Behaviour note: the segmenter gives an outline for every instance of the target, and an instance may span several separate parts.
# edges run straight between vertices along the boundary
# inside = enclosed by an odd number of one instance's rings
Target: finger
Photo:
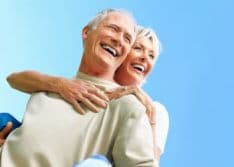
[[[128,95],[133,93],[133,90],[128,88],[129,87],[125,87],[123,90],[123,88],[118,90],[115,92],[113,92],[112,97],[115,99],[119,98],[123,96]]]
[[[83,82],[85,83],[85,88],[88,93],[92,93],[98,96],[104,100],[109,101],[109,99],[107,95],[101,90],[101,86],[100,88],[96,86],[91,83],[87,82]]]
[[[155,111],[151,108],[150,115],[150,119],[149,120],[151,125],[155,125],[156,123],[156,115]]]
[[[97,89],[98,87],[93,84],[92,82],[88,81],[82,81],[82,82],[86,89],[87,90],[91,88],[93,89]]]
[[[102,108],[106,108],[107,104],[107,102],[101,99],[95,95],[91,94],[87,93],[89,94],[83,95],[91,101],[98,106]]]
[[[139,91],[137,86],[133,85],[130,86],[129,85],[127,89],[132,90],[133,93],[135,93]]]
[[[98,112],[98,108],[92,103],[88,100],[90,99],[84,98],[80,101],[88,108],[88,109],[94,112]]]
[[[148,115],[149,120],[152,120],[152,111],[150,105],[145,105],[147,115]]]
[[[0,146],[2,146],[4,144],[5,140],[1,140],[0,138]]]
[[[148,118],[150,123],[154,123],[155,122],[152,115],[153,115],[152,112],[153,111],[149,111],[147,114]]]
[[[110,101],[116,98],[116,94],[118,93],[114,92],[116,93],[112,92],[106,92],[107,97],[108,95],[109,101]]]
[[[110,94],[116,90],[116,88],[111,89],[107,90],[106,89],[105,93]]]
[[[6,138],[11,131],[13,127],[13,123],[12,122],[8,122],[6,126],[2,129],[1,133],[1,137]]]
[[[93,93],[94,94],[100,98],[106,101],[109,101],[109,99],[107,95],[102,91],[98,88],[94,88],[87,91],[90,93]]]
[[[77,81],[82,81],[83,84],[89,87],[94,87],[92,88],[96,87],[93,83],[93,82],[85,80],[79,80]]]
[[[85,113],[85,112],[77,101],[73,100],[71,103],[76,111],[77,111],[81,114],[84,115]]]
[[[114,99],[114,97],[112,93],[107,93],[107,95],[110,101]]]
[[[122,90],[122,86],[119,87],[110,89],[105,92],[110,93]]]
[[[148,110],[146,110],[146,113],[149,120],[151,120],[151,112]]]
[[[155,110],[154,109],[153,107],[152,110],[152,115],[151,115],[153,123],[154,121],[155,123],[157,119],[157,115]]]
[[[135,90],[135,95],[140,102],[148,109],[149,107],[147,105],[147,98],[143,95],[145,94],[140,93],[142,92],[136,91]]]
[[[110,100],[119,98],[120,97],[122,92],[127,90],[125,89],[127,88],[119,87],[117,88],[116,88],[106,91],[107,94]]]

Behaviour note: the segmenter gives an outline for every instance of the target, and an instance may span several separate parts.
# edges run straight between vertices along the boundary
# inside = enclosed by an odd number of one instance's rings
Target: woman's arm
[[[58,93],[59,89],[59,80],[63,78],[58,77],[54,77],[44,74],[34,71],[21,71],[23,72],[18,72],[10,74],[7,78],[7,80],[11,87],[15,89],[19,90],[23,92],[30,93],[41,91],[48,91],[56,93]]]
[[[57,93],[61,95],[65,100],[73,105],[73,106],[79,113],[84,114],[85,112],[79,104],[82,103],[89,109],[94,112],[98,112],[98,107],[105,108],[107,104],[108,98],[101,90],[90,83],[80,80],[69,80],[65,78],[51,76],[34,71],[23,71],[21,72],[13,73],[6,78],[11,87],[24,92],[31,93],[41,91],[45,91]]]

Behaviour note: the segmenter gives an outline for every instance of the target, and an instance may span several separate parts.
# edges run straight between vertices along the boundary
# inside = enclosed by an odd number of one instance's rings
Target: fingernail
[[[8,122],[7,125],[12,125],[13,123],[12,122]]]
[[[105,102],[105,108],[108,106],[109,102]]]
[[[106,99],[104,100],[109,101],[109,97],[107,96],[105,96]]]

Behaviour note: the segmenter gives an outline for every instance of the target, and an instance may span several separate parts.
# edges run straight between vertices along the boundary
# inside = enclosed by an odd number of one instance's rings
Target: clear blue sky
[[[163,51],[157,63],[144,88],[154,99],[159,101],[167,107],[170,117],[170,129],[166,149],[161,161],[161,167],[221,167],[234,167],[233,155],[234,145],[234,109],[233,105],[234,101],[234,53],[233,49],[234,29],[234,1],[228,0],[214,0],[210,1],[196,0],[191,1],[181,0],[174,1],[162,0],[127,1],[121,0],[115,1],[101,0],[94,2],[71,0],[0,0],[0,95],[1,107],[0,112],[9,112],[21,119],[29,96],[15,91],[9,87],[5,79],[11,72],[29,69],[38,70],[45,73],[69,77],[74,76],[80,62],[82,48],[81,41],[81,29],[99,10],[110,7],[117,8],[124,8],[132,12],[138,22],[143,25],[151,27],[156,30],[163,44]]]

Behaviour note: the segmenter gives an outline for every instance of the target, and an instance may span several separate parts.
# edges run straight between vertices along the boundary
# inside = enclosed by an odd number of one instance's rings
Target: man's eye
[[[117,27],[113,26],[114,25],[109,25],[108,27],[113,30],[116,31],[118,30]]]
[[[125,37],[126,41],[130,44],[131,43],[131,39],[129,37]]]

